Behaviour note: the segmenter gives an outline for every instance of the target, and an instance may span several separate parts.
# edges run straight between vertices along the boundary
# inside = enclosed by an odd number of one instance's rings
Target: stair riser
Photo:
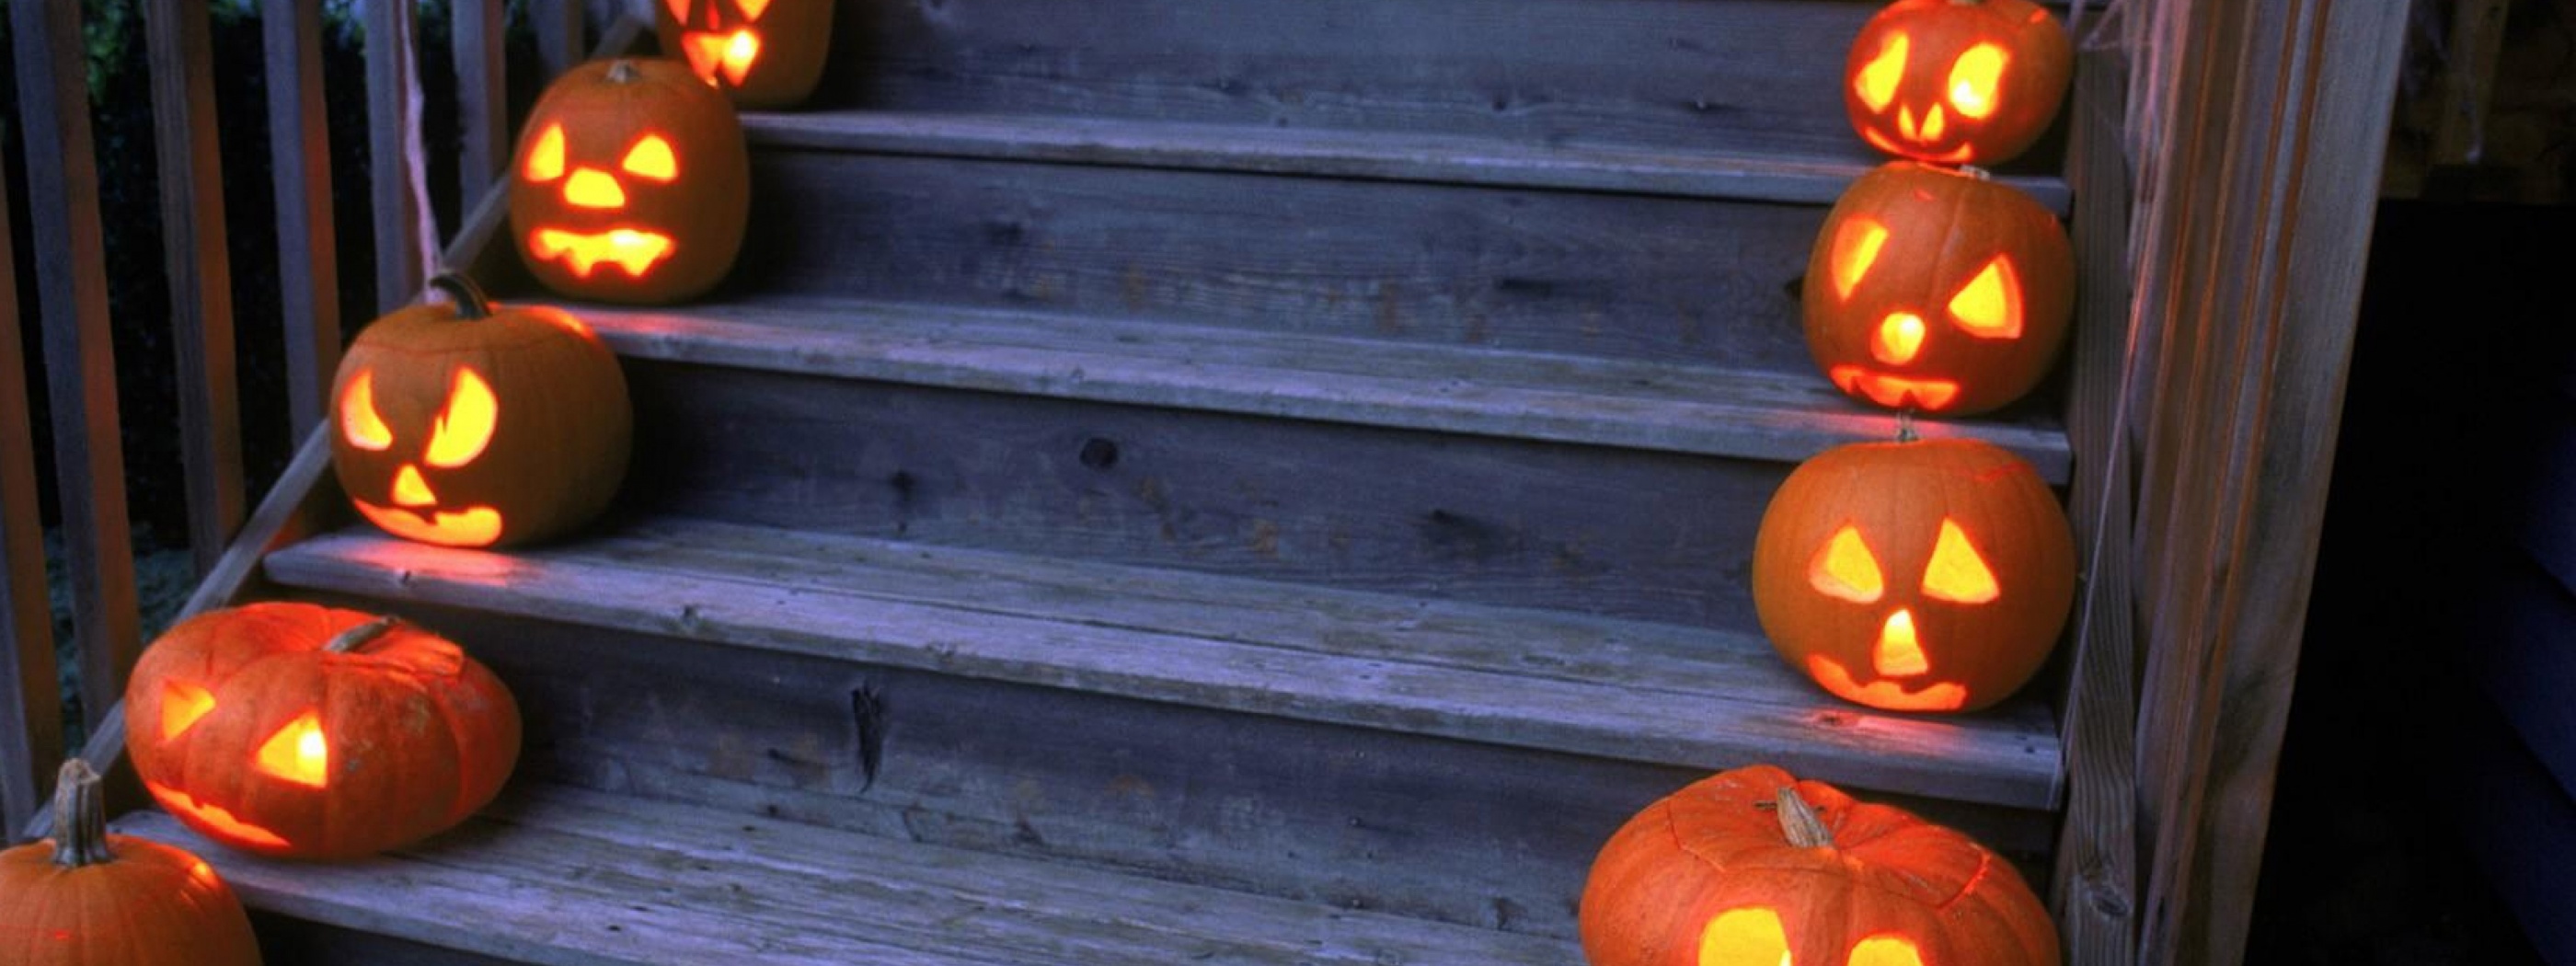
[[[1700,776],[1699,772],[1199,709],[860,664],[404,605],[394,607],[467,644],[513,687],[529,725],[518,781],[556,781],[936,844],[1148,870],[1158,875],[1272,895],[1571,938],[1575,901],[1598,844],[1639,807]],[[1941,804],[1928,807],[2008,849],[2038,852],[2048,824],[2036,813]],[[867,692],[883,717],[868,729],[882,739],[873,785],[865,773],[854,693]]]
[[[1711,364],[1783,372],[1812,371],[1794,295],[1825,209],[1815,206],[1075,165],[898,157],[783,149],[756,154],[753,226],[765,240],[735,268],[728,291],[768,295],[819,295],[1042,310],[1125,318]]]
[[[365,964],[369,966],[512,966],[511,961],[341,927],[319,924],[264,912],[253,912],[252,919],[265,962],[283,964]]]
[[[1706,150],[1861,150],[1843,117],[1839,77],[1847,47],[1875,6],[1865,3],[1678,0],[1544,0],[1509,4],[1480,0],[1222,0],[1176,3],[1169,0],[904,0],[842,6],[831,66],[817,101],[888,109],[1040,114],[1477,135],[1546,142],[1568,139]]]
[[[905,386],[628,360],[639,434],[635,472],[620,499],[625,507],[729,522],[1137,564],[1516,606],[1535,606],[1755,632],[1745,549],[1789,465]]]

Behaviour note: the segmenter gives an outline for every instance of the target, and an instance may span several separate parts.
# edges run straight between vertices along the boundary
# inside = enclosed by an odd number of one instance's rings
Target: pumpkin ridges
[[[719,284],[737,260],[746,234],[750,207],[748,146],[732,102],[676,61],[653,57],[579,64],[550,83],[530,113],[509,169],[508,205],[513,243],[531,273],[550,290],[581,298],[633,304],[667,304],[699,296]],[[545,228],[594,234],[617,226],[652,231],[671,237],[672,250],[639,277],[602,263],[585,279],[559,259],[540,258],[531,249],[530,232]],[[571,167],[591,167],[618,179],[625,201],[613,209],[581,208],[564,200],[562,178],[532,183],[526,173],[527,154],[539,136],[558,125],[564,133]],[[678,174],[670,183],[650,185],[611,173],[636,137],[657,133],[678,152]],[[620,63],[639,74],[632,82],[611,82],[605,75]]]

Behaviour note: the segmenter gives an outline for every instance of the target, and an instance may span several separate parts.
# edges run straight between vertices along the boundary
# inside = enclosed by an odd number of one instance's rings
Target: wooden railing
[[[0,641],[0,827],[15,836],[41,828],[37,805],[66,749],[47,587],[33,419],[9,227],[23,217],[31,244],[56,485],[89,759],[114,760],[124,732],[114,710],[143,641],[120,434],[117,374],[80,2],[8,3],[23,152],[12,162],[26,171],[28,211],[12,212],[0,194],[0,565]],[[189,547],[202,584],[180,615],[226,605],[253,579],[258,553],[310,523],[300,507],[269,504],[248,512],[226,220],[272,214],[226,210],[206,0],[145,0],[143,7],[177,383]],[[341,285],[324,95],[323,0],[261,0],[262,64],[266,86],[287,412],[249,416],[286,419],[302,444],[275,492],[302,493],[329,468],[319,427],[342,340]],[[404,137],[415,122],[408,97],[417,50],[405,43],[416,0],[363,0],[373,228],[379,311],[413,298],[425,263]],[[459,111],[458,196],[468,208],[487,193],[510,151],[503,0],[449,0]],[[584,43],[581,0],[531,0],[525,5],[549,76],[576,61]]]

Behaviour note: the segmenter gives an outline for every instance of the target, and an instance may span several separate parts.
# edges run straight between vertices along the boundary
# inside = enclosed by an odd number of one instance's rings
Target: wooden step
[[[1835,701],[1786,668],[1760,638],[1548,612],[1431,602],[1199,575],[677,520],[640,519],[588,540],[504,555],[412,545],[361,528],[316,538],[270,555],[268,576],[293,587],[977,678],[1567,754],[1710,769],[1768,760],[1809,777],[1926,797],[2036,809],[2053,808],[2063,780],[2056,731],[2042,702],[2029,697],[1984,715],[1926,718],[1874,712]]]
[[[1006,115],[844,110],[745,113],[745,130],[754,146],[858,153],[1423,182],[1818,204],[1834,203],[1851,180],[1887,159],[1860,146],[1801,154],[1598,145],[1399,130],[1377,131],[1186,123],[1086,116]],[[2002,178],[2062,217],[2071,202],[2063,179],[2052,175],[2021,175]]]
[[[1792,150],[1857,146],[1842,110],[1841,73],[1851,40],[1876,7],[1844,0],[1746,0],[1704,3],[1663,0],[1539,0],[1511,4],[1458,0],[1224,0],[1178,4],[1162,0],[1094,0],[1076,7],[1036,0],[917,0],[842,9],[829,68],[812,106],[890,110],[1087,116],[1318,129],[1367,129],[1489,136],[1536,143],[1568,139],[1706,149],[1756,144]]]
[[[122,816],[116,830],[181,845],[208,859],[252,907],[288,917],[510,962],[554,966],[702,966],[713,963],[776,964],[870,963],[892,966],[1130,966],[1142,963],[1418,965],[1488,963],[1569,966],[1581,958],[1568,942],[1265,898],[1108,872],[912,843],[559,787],[521,785],[484,815],[421,846],[351,864],[268,861],[223,850],[153,810]]]
[[[853,300],[738,299],[670,309],[632,309],[558,302],[590,324],[621,354],[636,358],[926,386],[1746,459],[1798,461],[1836,444],[1894,438],[1898,417],[1847,399],[1807,365],[1788,372],[1367,340],[1271,331]],[[2053,484],[2065,483],[2071,460],[2064,431],[2051,415],[2027,405],[1996,419],[1915,422],[1924,437],[1973,436],[2017,452]]]

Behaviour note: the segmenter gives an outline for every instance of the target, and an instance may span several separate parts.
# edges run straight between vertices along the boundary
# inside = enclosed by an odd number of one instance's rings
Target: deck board
[[[1769,656],[1768,644],[1746,636],[1480,605],[1422,605],[1369,595],[1087,562],[1022,561],[977,567],[994,556],[883,541],[671,520],[631,523],[617,535],[507,555],[416,546],[355,528],[272,554],[269,575],[289,585],[1048,687],[1631,761],[1719,768],[1756,760],[1778,762],[1810,777],[1929,797],[2031,808],[2053,807],[2063,778],[2054,728],[2045,709],[2028,699],[1983,715],[1917,718],[1853,708],[1825,696]],[[1630,648],[1585,665],[1581,656],[1607,640]],[[1264,610],[1219,634],[1206,622]]]
[[[176,843],[207,857],[252,906],[317,922],[545,966],[652,966],[752,961],[768,964],[864,962],[892,966],[1005,966],[1017,963],[1110,966],[1152,962],[1367,964],[1449,963],[1570,964],[1580,959],[1569,943],[1258,897],[1068,866],[981,854],[551,786],[515,789],[485,815],[429,842],[383,857],[343,865],[282,862],[242,856],[201,840],[158,811],[134,812],[115,823],[119,831]]]

